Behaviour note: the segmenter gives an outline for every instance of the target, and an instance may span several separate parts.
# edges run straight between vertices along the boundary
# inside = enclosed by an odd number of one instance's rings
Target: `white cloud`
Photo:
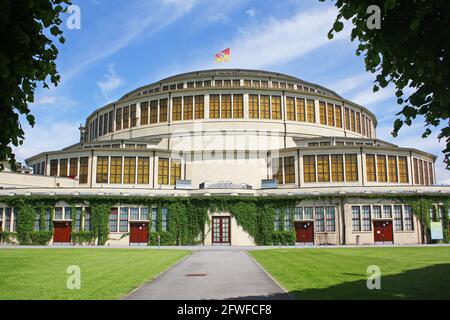
[[[375,76],[368,72],[364,72],[359,74],[354,75],[341,79],[334,80],[328,83],[324,84],[324,86],[330,88],[337,93],[343,96],[348,93],[354,91],[354,90],[362,87],[367,88],[373,87],[369,84],[375,79]]]
[[[254,17],[256,14],[256,9],[252,8],[251,8],[247,10],[246,9],[246,14],[251,17]]]
[[[121,77],[119,77],[115,71],[114,66],[114,64],[110,64],[108,67],[108,73],[104,75],[105,79],[106,80],[98,81],[97,84],[98,86],[102,92],[103,95],[106,100],[110,100],[109,97],[109,93],[119,87],[124,83]]]

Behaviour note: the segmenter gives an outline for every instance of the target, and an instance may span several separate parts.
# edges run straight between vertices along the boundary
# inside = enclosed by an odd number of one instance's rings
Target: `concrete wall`
[[[73,179],[68,178],[64,178],[45,176],[25,174],[5,172],[0,172],[0,188],[8,189],[9,188],[27,188],[31,187],[54,188],[69,188],[78,186],[78,181]]]

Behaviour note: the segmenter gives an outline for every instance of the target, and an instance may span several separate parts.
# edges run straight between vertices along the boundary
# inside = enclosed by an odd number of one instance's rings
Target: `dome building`
[[[423,242],[423,231],[410,203],[404,199],[412,195],[436,197],[433,206],[444,225],[449,187],[436,185],[435,162],[437,156],[409,147],[402,147],[377,139],[377,119],[369,109],[344,98],[328,88],[279,73],[251,70],[226,69],[191,72],[173,76],[133,90],[114,102],[95,110],[80,128],[80,142],[61,150],[44,152],[25,160],[34,173],[20,178],[2,175],[0,182],[4,189],[0,194],[78,197],[88,196],[121,197],[111,209],[109,220],[109,244],[146,243],[155,227],[157,217],[171,214],[164,208],[151,208],[126,202],[129,196],[151,197],[155,198],[184,196],[188,198],[227,196],[237,199],[291,198],[298,199],[291,208],[274,208],[274,231],[291,231],[297,244],[367,244],[380,243],[415,244]],[[209,208],[208,213],[210,223],[205,225],[201,242],[207,244],[256,245],[258,241],[230,211]],[[53,242],[71,242],[71,233],[83,229],[86,217],[73,220],[73,211],[89,210],[89,205],[80,203],[71,207],[62,198],[55,204],[53,220]],[[5,203],[0,210],[3,228],[13,231],[14,210]]]

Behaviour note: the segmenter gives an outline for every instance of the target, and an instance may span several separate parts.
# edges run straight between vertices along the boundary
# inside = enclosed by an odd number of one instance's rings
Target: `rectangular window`
[[[358,181],[358,177],[357,160],[357,155],[355,154],[346,154],[345,157],[346,182],[351,182]]]
[[[81,207],[77,207],[76,209],[75,218],[75,226],[74,231],[76,232],[80,232],[81,230],[81,223],[82,213],[82,209]]]
[[[243,102],[243,95],[241,94],[237,94],[233,95],[233,118],[242,118],[244,117]]]
[[[71,215],[72,211],[72,208],[70,207],[65,207],[64,210],[64,219],[69,220],[69,219],[71,220],[72,219]]]
[[[303,208],[301,207],[296,207],[295,210],[295,220],[303,220]]]
[[[167,122],[168,120],[168,99],[166,98],[164,99],[160,99],[160,116],[159,121],[162,122]]]
[[[295,98],[291,97],[286,97],[286,114],[287,120],[291,121],[295,121],[296,120],[295,109]]]
[[[170,181],[170,185],[175,185],[177,180],[181,179],[181,161],[177,159],[172,159],[171,162]]]
[[[434,178],[432,164],[430,161],[428,164],[428,168],[430,180],[430,184],[433,185],[434,183]]]
[[[90,208],[85,208],[85,212],[84,223],[83,230],[86,231],[90,231],[91,229],[90,216],[91,218],[90,212]]]
[[[130,110],[130,115],[131,127],[135,127],[137,123],[136,110],[136,104],[132,104],[130,108],[131,112]]]
[[[109,218],[109,228],[110,232],[117,232],[118,222],[118,213],[117,208],[113,208],[111,211]]]
[[[106,156],[98,156],[97,159],[97,171],[96,182],[99,183],[108,183],[108,157]]]
[[[307,113],[307,122],[311,123],[315,123],[315,111],[314,100],[307,99],[309,100],[306,101]]]
[[[319,116],[320,124],[325,125],[327,124],[326,111],[326,106],[325,102],[320,101],[319,104]]]
[[[357,133],[359,133],[360,135],[361,131],[361,125],[360,121],[361,121],[360,117],[360,113],[358,112],[356,112],[356,129]]]
[[[60,159],[60,164],[59,177],[67,177],[68,167],[68,159]]]
[[[158,208],[152,208],[151,225],[151,230],[152,232],[156,232],[157,228],[156,229],[157,224],[158,210]]]
[[[162,215],[162,219],[161,223],[162,231],[165,232],[167,231],[168,227],[168,212],[166,208],[162,208],[161,211]]]
[[[58,161],[57,159],[53,159],[51,160],[50,161],[50,176],[57,176],[58,174]]]
[[[333,104],[329,104],[328,102],[327,107],[327,125],[330,126],[335,126],[334,111]]]
[[[261,95],[260,98],[260,118],[263,119],[270,119],[270,107],[269,103],[270,97],[267,95]]]
[[[140,209],[140,219],[145,221],[148,220],[149,220],[149,209],[146,207]]]
[[[209,108],[209,118],[213,119],[217,119],[220,118],[220,96],[217,94],[212,94],[210,95]]]
[[[305,100],[302,98],[297,98],[296,102],[297,106],[297,121],[301,121],[305,123],[306,119]]]
[[[131,207],[133,208],[130,208],[130,220],[135,221],[141,220],[139,218],[139,208],[135,207]]]
[[[414,165],[414,182],[415,184],[419,184],[419,176],[418,159],[416,158],[415,157],[413,161]]]
[[[80,160],[80,166],[79,183],[82,184],[86,184],[88,179],[88,157],[81,157]]]
[[[113,111],[110,111],[108,117],[109,117],[108,122],[108,133],[114,132],[113,131],[113,122],[114,116]]]
[[[153,124],[158,122],[158,101],[156,100],[154,100],[150,102],[150,124]],[[146,122],[145,124],[147,124]]]
[[[63,218],[63,208],[61,207],[57,207],[55,208],[54,219],[58,220],[62,220]]]
[[[343,155],[331,155],[332,181],[335,182],[343,182],[344,180],[343,158]]]
[[[371,226],[371,210],[370,206],[362,206],[362,230],[365,231],[371,231],[372,227]]]
[[[238,79],[233,79],[233,86],[238,87],[240,86],[240,80]]]
[[[122,182],[122,157],[111,157],[110,172],[110,183],[115,184],[121,184]]]
[[[362,116],[362,122],[361,120],[362,128],[362,134],[365,136],[367,136],[366,127],[366,118],[363,114]]]
[[[158,184],[163,185],[168,185],[169,183],[169,159],[165,158],[159,158],[158,161]]]
[[[398,182],[397,171],[397,160],[396,156],[388,156],[388,172],[389,182]]]
[[[403,231],[403,221],[402,206],[400,205],[394,205],[394,227],[395,231]]]
[[[327,155],[317,155],[317,168],[318,182],[328,182],[330,181],[329,168],[329,156]]]
[[[272,160],[272,175],[273,179],[277,180],[278,185],[284,184],[283,183],[283,175],[282,162],[282,158],[275,158],[273,159]]]
[[[272,119],[282,119],[281,97],[279,96],[273,96],[271,97],[272,101]]]
[[[401,183],[407,183],[409,182],[408,169],[407,161],[407,157],[398,157],[399,174],[400,182]]]
[[[377,168],[378,182],[387,182],[387,178],[386,161],[386,156],[384,155],[377,155]]]
[[[414,230],[413,220],[412,207],[408,205],[405,205],[404,208],[404,222],[405,230],[410,231]]]
[[[360,207],[358,206],[352,206],[352,230],[355,231],[361,231],[361,227],[360,212]]]
[[[149,120],[149,113],[148,102],[142,102],[140,106],[141,112],[141,125],[147,125]]]
[[[103,115],[102,115],[98,118],[99,120],[99,136],[102,136],[103,134]]]
[[[120,108],[116,110],[116,131],[121,130],[122,128],[122,109]]]
[[[122,207],[121,209],[120,207],[120,217],[119,228],[119,232],[128,232],[128,208],[126,208]]]
[[[335,109],[336,126],[336,127],[341,128],[342,128],[342,111],[341,106],[337,106],[336,104]]]
[[[347,108],[343,109],[345,110],[345,128],[346,130],[350,130],[350,110]]]
[[[274,228],[275,231],[279,231],[280,230],[281,222],[281,213],[279,208],[276,208],[275,211]]]
[[[373,209],[373,218],[378,219],[382,218],[381,210],[381,206],[377,205],[374,205],[372,209]]]
[[[124,160],[124,184],[135,184],[136,164],[136,158],[134,157],[125,157]]]
[[[418,160],[419,164],[419,181],[422,186],[424,184],[423,175],[423,162],[422,160]]]
[[[314,154],[309,156],[303,156],[303,164],[304,178],[304,182],[316,182],[316,177],[315,162],[315,158]]]
[[[384,218],[388,218],[388,219],[392,218],[392,207],[390,205],[386,205],[384,206],[383,207],[383,214]]]
[[[40,211],[35,214],[34,229],[34,231],[39,231],[40,229]],[[2,210],[4,210],[0,208],[0,219],[2,219]],[[36,211],[38,211],[37,209]]]
[[[183,112],[183,120],[192,120],[193,118],[193,96],[186,96],[182,99],[184,99]]]
[[[78,158],[70,158],[70,164],[69,175],[70,177],[74,177],[78,176]]]
[[[375,158],[375,155],[371,154],[366,154],[366,173],[367,181],[374,182],[378,179],[376,179]]]
[[[327,206],[329,207],[325,207],[325,209],[326,217],[325,215],[326,221],[326,231],[329,232],[335,232],[335,208],[331,206]]]
[[[351,110],[350,117],[351,115],[351,121],[350,126],[351,124],[351,131],[355,132],[356,130],[355,112],[354,110]]]
[[[428,170],[428,166],[426,161],[423,162],[424,171],[423,169],[424,173],[424,183],[425,185],[429,185]]]
[[[304,210],[304,219],[307,220],[313,220],[313,207],[305,207]]]
[[[182,120],[182,98],[180,97],[174,97],[172,101],[172,121],[177,121]]]
[[[293,230],[292,221],[291,213],[291,209],[290,208],[286,208],[285,210],[284,221],[284,229],[285,231],[289,231]]]
[[[284,165],[285,183],[287,184],[291,183],[295,183],[295,163],[294,156],[290,156],[292,157],[285,157],[284,160]]]
[[[125,129],[129,128],[129,119],[130,115],[129,106],[127,106],[123,108],[123,129]]]
[[[195,119],[204,119],[204,96],[202,95],[196,95],[195,98]]]
[[[226,119],[231,118],[231,95],[229,94],[225,94],[221,96],[221,118],[222,118]]]
[[[258,119],[259,117],[259,100],[258,95],[249,95],[249,117],[254,119]]]
[[[149,182],[149,158],[145,157],[138,157],[138,166],[137,183],[140,184],[148,184]]]
[[[324,214],[324,208],[322,207],[315,207],[315,231],[318,232],[323,232],[325,231]]]

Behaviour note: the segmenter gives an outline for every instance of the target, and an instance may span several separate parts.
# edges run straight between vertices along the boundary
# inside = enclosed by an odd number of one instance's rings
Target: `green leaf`
[[[335,23],[333,25],[333,29],[337,32],[339,32],[343,30],[344,24],[340,21],[335,21]]]

